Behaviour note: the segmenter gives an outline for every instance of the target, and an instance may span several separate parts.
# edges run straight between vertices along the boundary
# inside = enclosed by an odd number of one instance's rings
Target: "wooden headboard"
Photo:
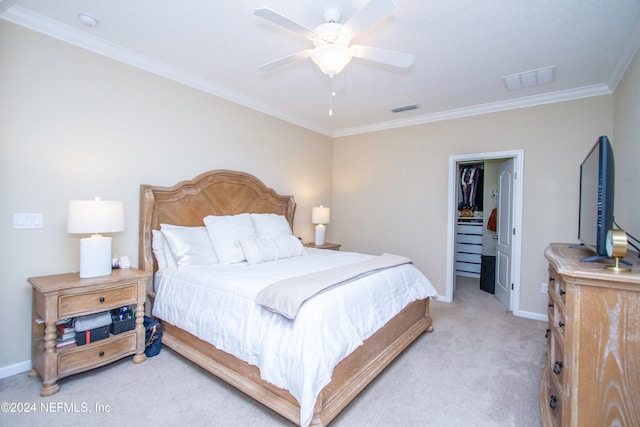
[[[152,251],[152,229],[160,229],[160,223],[188,226],[202,226],[204,217],[208,215],[233,215],[243,213],[273,213],[285,216],[292,228],[296,206],[293,196],[280,195],[257,178],[247,173],[228,170],[214,170],[202,174],[189,181],[183,181],[171,187],[163,187],[147,185],[141,185],[140,192],[139,257],[139,269],[147,271],[157,271],[157,266]]]

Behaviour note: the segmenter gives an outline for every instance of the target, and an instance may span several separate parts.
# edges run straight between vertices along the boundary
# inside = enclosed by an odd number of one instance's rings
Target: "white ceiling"
[[[415,63],[410,69],[400,69],[355,58],[343,71],[344,87],[332,100],[329,79],[308,58],[268,72],[258,71],[258,65],[312,47],[310,40],[253,15],[254,8],[267,7],[311,28],[322,23],[325,7],[339,7],[344,22],[366,4],[368,0],[271,0],[249,1],[155,0],[0,0],[0,17],[13,22],[175,80],[332,137],[545,103],[611,93],[635,54],[640,43],[640,0],[396,0],[397,6],[390,14],[359,35],[355,43],[415,54]],[[555,66],[555,82],[509,92],[501,77],[551,66]],[[96,28],[85,27],[78,19],[78,12],[89,12],[100,22]],[[420,109],[394,114],[390,109],[416,103]],[[334,116],[327,114],[332,103]]]

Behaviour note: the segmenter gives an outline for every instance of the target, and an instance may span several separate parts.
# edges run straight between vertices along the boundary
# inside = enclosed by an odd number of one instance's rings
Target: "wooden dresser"
[[[584,247],[573,248],[566,244],[553,243],[546,249],[545,256],[549,262],[549,301],[548,308],[549,326],[547,332],[547,356],[541,384],[540,408],[543,426],[603,427],[608,426],[640,426],[640,264],[637,258],[626,258],[634,264],[631,273],[614,273],[602,268],[607,264],[613,264],[612,260],[584,263],[579,260],[593,253]]]

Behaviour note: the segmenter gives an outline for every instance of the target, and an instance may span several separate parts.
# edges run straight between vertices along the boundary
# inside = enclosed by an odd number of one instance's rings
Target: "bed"
[[[370,332],[334,365],[322,387],[300,396],[297,386],[289,388],[270,376],[273,367],[264,368],[259,360],[270,359],[263,354],[244,356],[231,345],[231,350],[215,343],[235,340],[232,332],[216,333],[223,341],[200,334],[202,328],[178,325],[183,317],[171,314],[174,309],[160,300],[162,291],[157,288],[158,284],[166,289],[163,301],[175,299],[177,294],[189,293],[184,286],[192,273],[201,267],[177,268],[158,268],[153,238],[164,225],[198,228],[203,226],[203,219],[209,217],[240,217],[246,214],[284,217],[291,230],[296,207],[293,196],[279,195],[257,178],[247,173],[227,170],[214,170],[167,188],[142,184],[140,198],[140,223],[139,256],[140,268],[154,273],[154,284],[149,284],[147,311],[159,317],[163,327],[163,344],[298,425],[324,426],[328,424],[387,366],[423,332],[433,330],[429,309],[429,297],[435,295],[435,289],[428,282],[428,291],[415,298],[400,296],[410,300],[401,306],[378,328]],[[375,280],[373,276],[389,274],[384,280],[395,281],[397,277],[410,275],[411,281],[415,281],[413,265],[405,264],[364,276],[323,292],[304,303],[296,319],[289,319],[274,311],[241,299],[250,315],[269,319],[273,323],[295,326],[303,322],[302,318],[317,304],[343,294],[352,299],[349,304],[366,306],[365,293],[355,285],[361,280]],[[252,284],[256,277],[271,276],[275,271],[289,271],[297,278],[303,263],[316,262],[321,268],[334,260],[369,261],[368,256],[352,253],[339,254],[335,251],[304,249],[312,255],[274,261],[252,264],[247,259],[238,267],[227,265],[215,265],[215,277],[225,277],[229,271],[247,270],[254,273],[237,292],[253,295]],[[272,344],[253,350],[253,344],[246,345],[258,354]],[[320,340],[302,339],[318,347]],[[165,282],[178,284],[174,288]],[[325,328],[313,333],[322,334]],[[235,323],[243,326],[242,319]],[[236,338],[241,342],[247,338]],[[198,296],[199,301],[207,298]]]

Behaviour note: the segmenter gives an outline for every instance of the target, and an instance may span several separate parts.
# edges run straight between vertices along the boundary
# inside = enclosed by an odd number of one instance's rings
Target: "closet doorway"
[[[522,202],[522,187],[523,150],[449,156],[449,186],[446,291],[444,300],[450,302],[454,300],[456,277],[476,277],[482,289],[496,295],[506,308],[515,314],[519,314]],[[496,211],[491,219],[494,207]]]

